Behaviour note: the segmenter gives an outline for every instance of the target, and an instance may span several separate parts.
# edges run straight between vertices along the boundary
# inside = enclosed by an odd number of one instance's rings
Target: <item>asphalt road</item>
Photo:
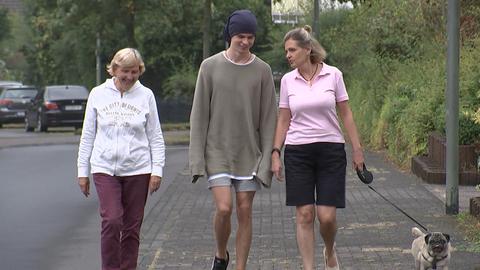
[[[64,145],[32,146],[0,149],[0,268],[4,270],[59,269],[100,269],[99,246],[100,220],[98,216],[98,209],[96,193],[93,184],[90,197],[86,198],[81,194],[76,183],[76,166],[77,144]],[[187,151],[186,147],[172,147],[167,149],[167,165],[161,189],[147,200],[146,215],[151,211],[170,182],[179,171],[183,170],[186,164]],[[9,134],[20,136],[36,136],[31,134],[18,133],[14,130],[2,130],[2,138]]]

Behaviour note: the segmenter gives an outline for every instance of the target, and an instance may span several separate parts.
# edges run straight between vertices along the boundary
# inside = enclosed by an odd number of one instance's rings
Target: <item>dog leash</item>
[[[398,210],[418,225],[426,231],[424,232],[429,232],[429,230],[424,226],[397,206],[376,190],[370,185],[373,181],[373,174],[369,171],[364,163],[362,168],[361,169],[357,168],[357,174],[360,180],[365,184],[373,191],[386,201],[388,202]]]
[[[370,185],[368,185],[368,189],[369,188],[376,193],[386,201],[389,203],[402,213],[409,218],[418,225],[426,231],[424,232],[428,232],[429,230],[415,219],[412,217],[407,213],[397,206],[376,190]]]

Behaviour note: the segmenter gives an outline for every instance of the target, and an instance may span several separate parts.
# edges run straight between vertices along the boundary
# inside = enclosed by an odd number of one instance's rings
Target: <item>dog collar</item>
[[[428,252],[427,251],[428,255],[432,258],[432,261],[429,261],[428,258],[425,257],[425,254],[422,253],[422,256],[426,261],[431,263],[432,265],[432,270],[436,270],[437,268],[437,262],[439,262],[447,258],[449,256],[447,255],[446,255],[438,259],[436,258],[438,257],[434,256]]]

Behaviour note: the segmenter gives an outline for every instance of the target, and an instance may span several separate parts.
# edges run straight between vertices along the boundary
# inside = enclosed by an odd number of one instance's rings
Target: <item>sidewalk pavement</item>
[[[27,146],[48,145],[71,144],[79,144],[80,135],[74,135],[73,132],[63,133],[40,133],[42,134],[34,133],[29,133],[19,134],[16,129],[14,132],[2,134],[0,136],[0,148],[22,147]]]
[[[170,270],[183,269],[209,269],[215,249],[212,228],[213,210],[214,206],[211,194],[206,188],[205,178],[192,185],[186,170],[177,175],[155,207],[145,219],[142,232],[140,269],[166,269]],[[366,269],[414,269],[414,264],[410,249],[413,238],[411,228],[417,225],[363,184],[349,167],[347,179],[347,208],[338,210],[338,218],[337,251],[341,269],[361,270]],[[470,252],[472,245],[464,241],[462,233],[458,230],[455,217],[446,215],[444,203],[431,191],[432,187],[424,184],[413,175],[400,172],[388,163],[377,153],[366,153],[366,160],[375,177],[372,186],[380,193],[432,231],[440,231],[450,234],[454,249],[449,269],[480,269],[480,253]],[[297,250],[295,235],[295,215],[294,208],[285,206],[284,184],[275,180],[271,189],[263,189],[255,195],[253,214],[253,239],[247,269],[272,270],[290,269],[294,270],[301,269],[301,259]],[[324,269],[322,252],[323,244],[317,230],[315,254],[317,269]],[[228,246],[231,256],[231,264],[235,265],[235,235],[236,221],[233,213],[232,224],[232,235]],[[469,188],[460,191],[472,192]],[[462,199],[462,210],[466,207]],[[460,197],[469,195],[460,193]]]
[[[186,169],[176,175],[157,203],[145,218],[142,230],[139,263],[138,269],[198,270],[209,269],[215,249],[212,224],[214,205],[204,179],[192,185]],[[417,225],[358,180],[349,164],[347,179],[347,208],[338,210],[337,252],[341,268],[346,270],[413,269],[414,265],[410,249],[413,239],[411,228]],[[464,240],[464,235],[458,230],[455,217],[446,215],[444,200],[445,187],[441,185],[427,185],[413,175],[401,172],[384,160],[380,153],[366,153],[366,160],[375,178],[372,186],[384,196],[432,231],[440,231],[450,234],[454,249],[449,269],[460,270],[471,270],[480,269],[480,253],[471,252],[472,245]],[[296,270],[301,269],[301,259],[298,253],[295,237],[295,215],[294,208],[285,206],[285,184],[274,181],[271,189],[263,189],[255,195],[253,214],[253,239],[247,269],[252,270]],[[0,138],[0,148],[27,145],[78,143],[78,136],[60,136],[40,138]],[[479,194],[472,187],[459,187],[460,211],[467,211],[469,197]],[[317,269],[324,269],[322,251],[323,245],[316,226],[316,248],[315,253]],[[235,262],[235,233],[236,227],[234,214],[232,218],[232,235],[228,246],[231,256],[231,270]]]

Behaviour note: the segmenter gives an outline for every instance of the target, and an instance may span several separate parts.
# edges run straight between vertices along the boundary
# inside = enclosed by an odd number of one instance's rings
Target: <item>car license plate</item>
[[[18,115],[16,116],[24,117],[25,116],[25,112],[23,111],[15,113]]]
[[[65,110],[82,110],[82,105],[66,105],[65,108]]]

